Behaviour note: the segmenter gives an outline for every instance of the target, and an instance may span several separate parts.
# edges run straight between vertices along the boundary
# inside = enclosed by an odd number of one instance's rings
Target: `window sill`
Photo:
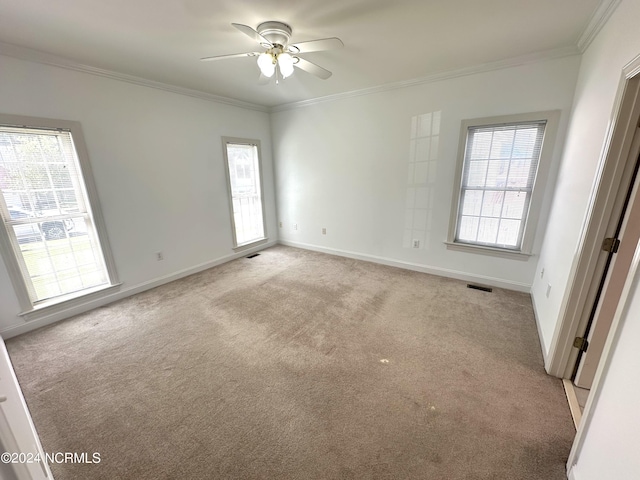
[[[523,252],[478,245],[465,244],[446,241],[444,242],[449,250],[461,251],[469,253],[481,254],[486,255],[522,261],[528,261],[529,257],[533,256],[533,254]]]
[[[60,297],[34,305],[32,309],[19,313],[19,316],[23,317],[26,321],[34,320],[48,315],[55,314],[68,309],[106,295],[119,290],[121,283],[104,285]]]
[[[257,246],[268,242],[268,238],[266,237],[261,239],[260,239],[234,247],[233,250],[236,252],[240,252]]]

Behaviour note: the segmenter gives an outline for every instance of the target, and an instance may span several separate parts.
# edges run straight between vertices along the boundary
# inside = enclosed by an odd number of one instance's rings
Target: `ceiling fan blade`
[[[294,66],[314,75],[322,79],[328,79],[333,73],[313,63],[303,59],[299,57],[295,57],[298,61],[294,65]]]
[[[343,43],[339,38],[333,37],[331,38],[321,39],[297,43],[288,46],[289,51],[294,54],[299,53],[306,53],[319,51],[330,50],[341,48],[345,45]]]
[[[259,53],[261,52],[248,52],[244,53],[232,54],[225,55],[206,57],[199,59],[202,61],[212,61],[216,60],[232,58],[247,57],[255,57],[261,54]]]
[[[232,23],[232,25],[243,33],[251,38],[255,41],[260,44],[264,44],[270,46],[272,46],[271,42],[261,35],[254,29],[246,25],[236,23]]]

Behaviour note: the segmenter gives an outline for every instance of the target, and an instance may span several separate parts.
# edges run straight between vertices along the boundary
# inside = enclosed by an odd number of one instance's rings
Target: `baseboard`
[[[274,240],[246,250],[228,255],[166,275],[126,288],[122,288],[111,294],[76,305],[64,310],[21,324],[8,327],[0,331],[0,337],[8,339],[79,314],[142,292],[208,269],[250,254],[276,245],[278,242]]]
[[[575,464],[568,472],[567,478],[569,479],[567,480],[579,480],[580,478],[577,473],[576,471]]]
[[[562,379],[563,385],[565,392],[567,400],[573,420],[575,429],[577,430],[582,418],[582,412],[575,391],[573,383],[567,379]]]
[[[532,285],[523,283],[509,281],[493,277],[471,274],[464,272],[402,261],[396,260],[389,258],[330,248],[285,240],[279,240],[280,244],[293,247],[370,262],[426,273],[434,275],[466,281],[479,283],[499,288],[529,293]]]
[[[537,309],[535,295],[532,288],[531,290],[531,296],[534,315],[536,325],[538,334],[545,367],[548,373],[547,365],[548,361],[548,353],[546,345],[544,341],[544,338],[540,321],[539,316]]]

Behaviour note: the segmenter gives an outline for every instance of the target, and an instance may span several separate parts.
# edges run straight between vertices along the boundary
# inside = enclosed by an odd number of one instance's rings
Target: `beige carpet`
[[[465,282],[285,247],[275,247],[250,260],[243,258],[8,341],[7,347],[46,452],[100,452],[102,462],[93,465],[59,464],[51,466],[57,479],[467,479],[565,479],[565,464],[575,432],[560,380],[545,375],[529,295],[496,289],[491,293],[467,289]]]

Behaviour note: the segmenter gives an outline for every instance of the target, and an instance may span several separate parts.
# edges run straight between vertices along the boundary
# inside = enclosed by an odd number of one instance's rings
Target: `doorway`
[[[605,143],[586,220],[574,260],[559,322],[553,337],[545,367],[549,375],[571,380],[577,372],[575,368],[580,348],[579,337],[588,340],[586,331],[594,306],[598,304],[598,290],[602,294],[605,288],[600,288],[607,264],[607,255],[602,249],[604,238],[615,238],[619,219],[623,216],[624,198],[628,190],[638,157],[638,145],[640,135],[636,135],[640,116],[640,55],[624,69],[616,102]],[[622,196],[617,193],[623,191]]]
[[[600,379],[610,357],[610,345],[618,324],[616,310],[620,301],[620,292],[629,272],[630,261],[624,259],[626,249],[635,250],[640,234],[633,233],[634,227],[626,219],[640,217],[640,206],[635,206],[639,181],[632,180],[640,152],[640,55],[624,68],[609,127],[605,140],[586,219],[579,242],[563,304],[563,308],[545,364],[548,373],[564,379],[568,399],[573,396],[577,408],[578,403],[573,381],[590,389],[583,393],[584,418],[579,422],[574,415],[578,432],[574,445],[576,449],[591,415],[591,406],[600,388]],[[621,240],[617,252],[602,252],[603,243],[606,238]],[[578,420],[583,412],[576,408]],[[581,347],[586,347],[587,352],[580,352]],[[610,248],[615,251],[615,240]]]
[[[580,423],[605,346],[631,265],[636,248],[640,239],[640,196],[638,192],[640,185],[639,171],[640,167],[640,128],[636,128],[635,133],[623,176],[615,201],[614,211],[621,212],[611,218],[608,229],[614,232],[612,237],[607,237],[603,242],[599,262],[604,264],[602,274],[594,277],[590,286],[591,292],[595,291],[594,298],[589,309],[585,309],[584,314],[588,315],[584,333],[573,341],[578,351],[570,378],[563,380],[576,429]]]
[[[583,336],[576,343],[581,345],[571,378],[575,386],[587,390],[591,388],[594,378],[622,291],[640,235],[640,202],[637,197],[638,183],[638,171],[640,167],[640,128],[637,127],[627,163],[627,170],[631,170],[631,175],[624,175],[615,203],[622,204],[620,216],[612,218],[612,226],[615,235],[604,240],[601,254],[605,259],[605,269],[599,279],[595,278],[597,293],[591,308]]]

